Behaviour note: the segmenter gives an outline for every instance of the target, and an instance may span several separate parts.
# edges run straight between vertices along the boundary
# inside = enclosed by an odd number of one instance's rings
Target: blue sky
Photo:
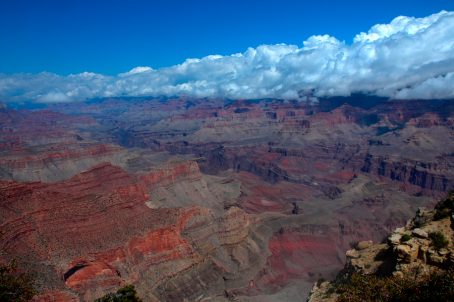
[[[0,73],[37,72],[47,71],[64,75],[88,71],[110,75],[127,71],[136,66],[150,66],[155,69],[178,64],[191,57],[199,58],[212,54],[230,55],[263,44],[283,43],[301,45],[310,35],[327,34],[350,43],[356,34],[363,31],[367,32],[373,24],[389,22],[398,15],[423,17],[443,10],[454,10],[454,0],[423,0],[401,1],[397,0],[365,1],[328,1],[324,0],[300,1],[259,1],[253,0],[215,1],[163,0],[145,1],[131,0],[127,1],[43,0],[0,0]]]

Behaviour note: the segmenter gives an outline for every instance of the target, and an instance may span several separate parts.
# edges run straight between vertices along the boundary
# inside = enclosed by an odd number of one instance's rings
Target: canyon
[[[36,274],[38,293],[34,301],[91,301],[128,284],[133,284],[143,301],[305,301],[314,282],[321,278],[332,280],[344,266],[346,253],[356,242],[364,240],[383,241],[391,231],[405,223],[419,207],[431,207],[454,187],[454,102],[450,100],[391,100],[363,95],[306,102],[272,99],[238,100],[174,97],[105,98],[73,103],[51,104],[42,109],[0,107],[0,262],[17,259],[19,266]]]

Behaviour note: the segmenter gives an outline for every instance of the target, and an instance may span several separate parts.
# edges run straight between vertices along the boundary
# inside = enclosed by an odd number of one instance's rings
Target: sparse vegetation
[[[402,242],[406,242],[410,240],[411,238],[411,236],[407,234],[403,234],[400,240]]]
[[[406,277],[402,278],[394,276],[390,276],[381,278],[376,276],[362,275],[356,273],[352,274],[348,280],[342,284],[338,285],[337,290],[339,296],[338,302],[373,302],[378,301],[383,302],[400,301],[405,302],[450,301],[454,301],[454,271],[450,270],[443,273],[437,274],[433,274],[425,278],[416,280],[412,277]]]
[[[423,215],[421,216],[416,216],[413,220],[413,226],[416,228],[420,228],[426,225],[432,221],[432,217],[431,216],[427,216]]]
[[[450,212],[448,209],[440,209],[442,210],[437,210],[434,215],[434,219],[435,221],[443,219],[449,216]]]
[[[319,286],[324,282],[327,280],[326,279],[322,277],[318,279],[316,283],[318,287]]]
[[[446,247],[449,243],[449,242],[441,232],[431,232],[429,235],[430,240],[431,238],[431,245],[437,250],[439,250]]]
[[[119,289],[116,293],[110,293],[106,295],[101,298],[95,300],[95,302],[142,302],[142,300],[138,297],[134,286],[132,285],[128,285],[124,287]]]
[[[354,249],[358,249],[357,248],[359,241],[351,241],[349,244],[350,248]]]
[[[446,199],[437,204],[435,208],[436,211],[434,216],[434,220],[440,220],[445,218],[452,214],[454,210],[454,192],[450,192],[450,193]]]
[[[33,279],[30,274],[26,273],[19,272],[18,270],[16,261],[12,261],[5,265],[0,265],[0,301],[5,302],[16,302],[29,301],[36,293],[34,287],[34,283]]]
[[[419,265],[410,267],[410,271],[406,270],[396,271],[396,257],[391,248],[377,253],[373,260],[383,259],[381,260],[391,259],[389,270],[378,270],[372,275],[364,275],[357,272],[351,267],[340,274],[326,293],[328,294],[336,292],[338,296],[336,301],[345,302],[395,302],[399,301],[406,302],[441,301],[454,302],[454,265],[447,256],[441,257],[444,265],[432,265],[428,262],[424,262]],[[452,215],[454,208],[454,195],[452,191],[446,199],[438,203],[435,209],[437,213],[434,217],[434,212],[421,211],[413,221],[413,226],[431,224],[430,229],[442,230],[437,225],[444,226],[446,222],[438,223],[432,221]],[[432,248],[438,251],[449,246],[448,231],[435,231],[429,233],[430,244]],[[400,239],[400,243],[406,242],[413,238],[408,232],[407,227],[407,234],[403,234]],[[434,253],[438,255],[447,255],[450,251],[444,253]],[[367,261],[363,266],[368,267]],[[398,271],[394,276],[390,274]],[[416,231],[416,235],[421,234]],[[431,271],[435,272],[427,275]]]

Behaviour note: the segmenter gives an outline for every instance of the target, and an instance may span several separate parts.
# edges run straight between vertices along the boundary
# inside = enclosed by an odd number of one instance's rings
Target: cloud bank
[[[359,92],[394,98],[411,99],[454,98],[454,12],[441,12],[424,18],[398,16],[391,23],[374,25],[367,33],[362,32],[354,37],[353,42],[349,44],[328,35],[313,36],[303,42],[302,46],[281,44],[275,45],[263,45],[229,56],[212,55],[199,59],[188,59],[181,64],[156,70],[146,66],[141,66],[115,76],[109,76],[87,72],[65,76],[45,72],[37,74],[0,74],[0,100],[7,102],[31,102],[48,103],[79,101],[95,97],[164,95],[186,95],[198,97],[257,98],[265,97],[291,99],[310,94],[317,96],[345,96]]]

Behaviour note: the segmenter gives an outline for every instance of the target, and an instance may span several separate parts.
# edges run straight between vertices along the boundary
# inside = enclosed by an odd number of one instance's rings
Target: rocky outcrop
[[[142,173],[139,177],[139,179],[146,187],[166,186],[170,185],[174,183],[179,179],[181,180],[182,178],[190,180],[195,180],[200,179],[201,175],[198,164],[194,161],[186,161],[178,163],[178,162],[173,163],[169,163],[152,171],[148,173]]]
[[[359,242],[355,248],[346,252],[347,262],[344,269],[338,276],[336,280],[331,282],[319,282],[314,285],[308,300],[309,302],[326,301],[336,301],[338,297],[337,288],[349,279],[352,274],[383,276],[392,275],[398,278],[405,278],[410,276],[413,280],[418,280],[437,272],[446,270],[454,265],[454,194],[451,193],[448,198],[440,202],[433,211],[422,209],[418,210],[416,216],[403,227],[397,228],[390,234],[386,243],[374,244],[370,241]],[[363,298],[367,300],[368,296]]]

